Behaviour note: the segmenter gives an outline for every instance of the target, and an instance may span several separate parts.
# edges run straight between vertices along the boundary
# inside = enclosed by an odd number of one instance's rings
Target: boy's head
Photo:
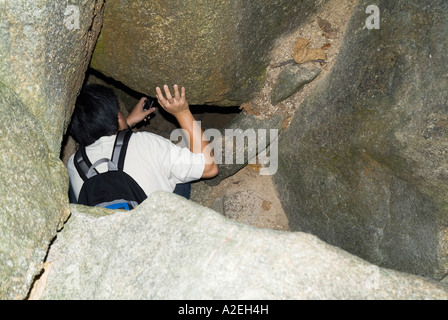
[[[86,146],[90,145],[103,136],[109,136],[114,134],[119,130],[118,120],[119,104],[118,99],[113,90],[101,85],[95,84],[85,85],[78,97],[70,126],[70,133],[75,140],[79,143]]]

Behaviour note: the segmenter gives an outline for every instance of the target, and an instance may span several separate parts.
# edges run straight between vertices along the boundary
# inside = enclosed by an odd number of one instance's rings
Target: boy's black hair
[[[96,84],[89,84],[84,87],[77,99],[75,108],[70,125],[69,131],[74,140],[82,145],[87,146],[93,143],[100,138],[104,136],[109,136],[115,134],[118,130],[118,118],[119,104],[118,99],[113,90],[104,86]]]

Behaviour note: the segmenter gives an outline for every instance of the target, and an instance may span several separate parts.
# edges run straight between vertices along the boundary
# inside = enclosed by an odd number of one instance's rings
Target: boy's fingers
[[[157,89],[158,95],[160,98],[165,99],[165,97],[163,93],[161,88],[158,87]]]
[[[138,105],[139,105],[143,106],[147,99],[148,98],[142,97],[138,103]]]
[[[175,97],[176,100],[180,99],[180,95],[178,85],[176,85],[178,84],[174,85],[174,89]]]
[[[166,97],[168,101],[173,99],[170,91],[168,86],[166,85],[164,85],[164,89]]]
[[[186,94],[186,90],[185,87],[181,87],[181,89],[179,92],[179,87],[176,83],[173,87],[174,87],[174,100],[168,85],[164,85],[163,88],[165,95],[163,94],[161,89],[160,87],[156,87],[156,94],[159,104],[163,106],[174,104],[175,102],[185,98]]]
[[[160,88],[158,86],[156,89],[156,94],[159,104],[163,105],[164,103],[165,105],[166,101],[164,97]]]
[[[185,94],[185,87],[182,87],[181,91],[180,92],[180,98],[184,101],[186,101]]]

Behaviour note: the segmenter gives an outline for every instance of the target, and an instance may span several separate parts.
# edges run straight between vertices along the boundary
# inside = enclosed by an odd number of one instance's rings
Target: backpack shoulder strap
[[[92,165],[86,154],[85,146],[80,146],[74,157],[74,164],[81,178],[85,181],[98,173],[95,168],[92,174],[91,169]]]
[[[132,130],[126,129],[128,130],[123,130],[118,132],[116,138],[112,156],[111,158],[111,162],[109,162],[109,171],[123,171],[125,158],[129,141],[132,134]]]
[[[77,170],[81,178],[85,181],[99,174],[95,167],[101,164],[107,162],[109,171],[123,171],[124,166],[124,162],[126,154],[128,143],[133,132],[130,130],[123,130],[118,132],[115,142],[112,155],[111,160],[107,159],[101,159],[92,165],[92,164],[87,156],[85,146],[80,146],[74,157],[74,163]]]

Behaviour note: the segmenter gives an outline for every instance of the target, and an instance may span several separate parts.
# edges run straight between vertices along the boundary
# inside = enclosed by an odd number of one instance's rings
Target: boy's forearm
[[[156,92],[159,103],[164,109],[175,117],[181,128],[187,132],[190,151],[197,154],[203,154],[205,159],[205,166],[202,178],[210,178],[216,176],[219,170],[213,155],[208,149],[209,142],[203,140],[203,134],[202,130],[195,120],[189,108],[189,105],[186,99],[185,88],[182,86],[180,93],[178,85],[174,85],[174,98],[166,84],[163,88],[164,89],[166,97],[164,96],[160,87],[156,87]]]
[[[217,175],[219,170],[214,157],[213,152],[206,148],[209,144],[208,140],[203,140],[203,132],[199,125],[198,125],[189,109],[183,113],[175,116],[180,125],[188,134],[190,151],[198,154],[203,153],[205,160],[205,166],[202,178],[211,178]]]
[[[188,134],[190,151],[194,153],[202,153],[204,149],[208,144],[210,142],[202,140],[203,132],[199,125],[196,122],[190,110],[186,110],[180,114],[176,114],[176,118],[181,128],[185,130]]]

